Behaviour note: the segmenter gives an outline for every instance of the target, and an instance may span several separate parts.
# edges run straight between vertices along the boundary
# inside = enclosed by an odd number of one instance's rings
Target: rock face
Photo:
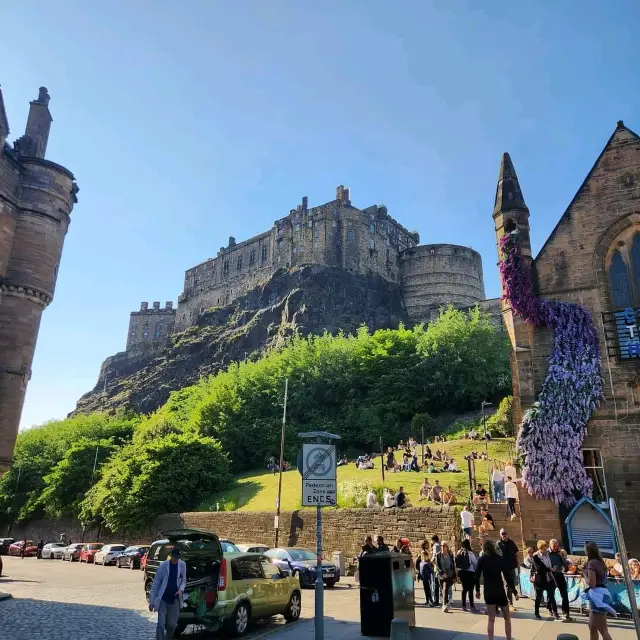
[[[378,276],[355,275],[339,268],[316,265],[310,265],[288,270],[280,269],[262,286],[256,288],[227,306],[209,310],[200,316],[197,326],[173,335],[165,346],[143,345],[112,356],[103,362],[97,386],[78,401],[75,413],[125,408],[144,413],[152,412],[166,401],[170,392],[195,383],[201,378],[226,368],[231,363],[259,353],[266,348],[281,345],[290,336],[355,331],[364,324],[372,330],[397,327],[400,322],[409,323],[399,286]]]

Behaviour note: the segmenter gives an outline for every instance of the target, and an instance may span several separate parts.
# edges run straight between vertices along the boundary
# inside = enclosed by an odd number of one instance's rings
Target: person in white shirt
[[[366,504],[367,508],[373,508],[377,506],[377,498],[375,493],[372,488],[371,490],[370,488],[368,495],[367,493]]]
[[[474,516],[469,510],[466,504],[460,514],[462,528],[466,539],[470,539],[472,533],[474,521]]]
[[[513,482],[517,482],[517,472],[515,466],[513,465],[513,461],[510,460],[505,467],[504,472],[504,477],[506,478],[510,476]]]
[[[516,516],[515,509],[515,505],[518,498],[518,491],[517,486],[509,475],[505,484],[505,495],[507,499],[508,506],[512,521]]]
[[[390,488],[385,489],[384,500],[384,507],[387,508],[391,508],[395,506],[394,495]]]

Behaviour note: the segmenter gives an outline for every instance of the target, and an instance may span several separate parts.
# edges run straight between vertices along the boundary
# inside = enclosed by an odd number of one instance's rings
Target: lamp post
[[[482,421],[484,432],[485,448],[486,460],[487,464],[488,484],[489,490],[492,494],[493,486],[492,488],[488,451],[488,443],[486,423],[485,412],[485,406],[491,406],[491,403],[486,401],[481,402]]]
[[[425,441],[424,430],[424,426],[422,426],[421,431],[421,447],[422,451],[421,460],[421,465],[424,465],[425,455]]]
[[[276,513],[274,525],[275,531],[275,547],[278,548],[279,536],[279,526],[280,508],[282,484],[282,480],[285,437],[287,401],[288,397],[288,378],[285,378],[284,402],[283,411],[280,448],[279,471],[278,494],[276,504]]]
[[[383,439],[381,435],[379,439],[380,444],[381,458],[381,465],[382,481],[384,485],[385,479],[385,471],[384,456]]]

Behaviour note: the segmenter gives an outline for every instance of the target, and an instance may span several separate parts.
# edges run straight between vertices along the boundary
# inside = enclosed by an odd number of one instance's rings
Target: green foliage
[[[497,412],[489,418],[487,420],[487,427],[494,437],[497,436],[512,437],[515,435],[512,420],[512,410],[513,396],[506,396],[499,404]]]
[[[81,520],[87,524],[101,519],[114,532],[141,530],[162,512],[174,512],[193,508],[207,495],[225,488],[231,483],[228,461],[219,444],[212,439],[192,434],[172,434],[138,445],[132,443],[121,448],[104,468],[100,480],[88,493],[82,505]]]
[[[343,508],[362,508],[366,507],[366,501],[367,495],[372,487],[376,495],[378,504],[382,505],[384,500],[383,495],[384,491],[383,487],[373,483],[368,483],[364,481],[351,480],[338,483],[338,507]]]
[[[263,467],[269,456],[279,456],[285,378],[289,379],[285,459],[294,465],[300,442],[294,434],[301,430],[327,430],[341,435],[340,450],[361,453],[379,451],[381,437],[385,445],[405,438],[411,433],[418,438],[424,425],[425,436],[433,434],[433,417],[446,410],[460,412],[479,405],[481,400],[499,401],[510,386],[508,344],[504,333],[491,324],[489,316],[476,309],[466,313],[448,307],[431,325],[370,332],[363,327],[354,335],[295,336],[282,348],[270,350],[257,360],[231,364],[227,370],[171,394],[168,402],[153,414],[145,417],[93,415],[53,422],[22,432],[18,437],[13,468],[0,479],[0,521],[46,516],[77,516],[80,509],[85,523],[101,519],[115,531],[143,526],[158,512],[192,508],[205,498],[229,487],[230,474]],[[182,333],[179,340],[190,340],[199,328]],[[96,447],[100,453],[96,473],[92,473]],[[244,505],[240,496],[229,508]],[[220,327],[204,327],[202,331],[220,331]]]

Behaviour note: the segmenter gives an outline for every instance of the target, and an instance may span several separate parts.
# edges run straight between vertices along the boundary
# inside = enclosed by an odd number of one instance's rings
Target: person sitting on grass
[[[429,473],[439,473],[439,472],[435,467],[432,461],[428,466],[426,470]]]
[[[420,487],[418,501],[426,500],[431,500],[431,493],[432,487],[429,481],[425,476],[423,484]]]
[[[439,480],[436,480],[434,485],[431,491],[431,499],[434,503],[438,504],[442,504],[443,497],[443,493],[442,488],[439,483]]]
[[[396,508],[403,508],[411,506],[407,499],[406,495],[402,486],[401,486],[397,492],[394,497],[394,503]]]
[[[449,472],[456,473],[460,473],[462,472],[458,469],[454,459],[451,459],[449,463]]]
[[[456,495],[451,485],[449,485],[447,489],[443,495],[443,504],[450,506],[456,504]]]

